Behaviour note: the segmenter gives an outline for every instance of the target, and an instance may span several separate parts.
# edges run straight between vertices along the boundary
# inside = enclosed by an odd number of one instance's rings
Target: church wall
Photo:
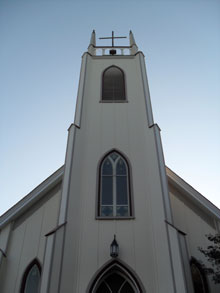
[[[37,258],[41,265],[43,264],[44,252],[46,239],[45,234],[49,232],[56,227],[59,208],[60,197],[61,193],[59,184],[51,191],[46,194],[43,199],[36,203],[29,211],[14,221],[9,241],[7,252],[7,258],[5,258],[1,268],[0,281],[0,293],[15,293],[19,292],[24,272],[28,265],[36,258]]]
[[[214,235],[214,234],[218,233],[215,222],[216,218],[210,213],[206,212],[201,208],[197,205],[188,199],[175,188],[170,185],[170,195],[172,211],[173,211],[174,225],[180,230],[186,234],[186,240],[190,259],[192,257],[196,258],[196,260],[201,261],[210,266],[206,259],[203,255],[198,249],[198,247],[206,248],[212,243],[204,236],[210,233]],[[214,285],[209,278],[209,288],[211,293],[218,293],[220,290],[220,286]]]
[[[156,150],[153,129],[148,127],[145,100],[138,56],[135,57],[109,59],[88,58],[82,109],[81,126],[76,131],[70,187],[67,217],[66,235],[69,237],[65,239],[63,261],[65,265],[62,275],[61,292],[68,292],[68,288],[73,288],[73,292],[85,292],[88,284],[96,271],[106,262],[110,260],[110,245],[115,233],[120,247],[119,257],[134,269],[144,284],[147,292],[173,292],[169,251],[166,231],[164,210]],[[98,186],[97,182],[98,172],[98,163],[105,153],[114,148],[118,150],[128,158],[131,166],[131,175],[134,204],[134,213],[135,219],[119,220],[95,220],[97,206],[96,205]],[[101,80],[104,69],[113,64],[118,66],[124,70],[126,82],[127,103],[100,103],[101,95]],[[71,277],[66,273],[74,267]]]

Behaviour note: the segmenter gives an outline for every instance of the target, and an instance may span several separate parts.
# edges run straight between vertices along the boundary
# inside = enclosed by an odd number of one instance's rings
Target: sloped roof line
[[[19,216],[40,199],[51,189],[57,184],[62,181],[63,176],[64,172],[64,165],[63,165],[28,194],[0,217],[0,229],[4,227],[5,225]],[[180,177],[174,172],[170,168],[166,167],[166,172],[168,181],[181,191],[192,200],[197,203],[205,210],[213,215],[220,220],[220,210],[216,206],[197,191]]]
[[[35,203],[39,200],[50,190],[60,182],[62,181],[62,179],[64,172],[64,166],[62,166],[51,175],[47,178],[28,194],[13,206],[0,217],[0,229],[4,226],[11,221],[15,219],[23,213]]]
[[[173,185],[179,190],[184,193],[185,196],[189,198],[196,203],[204,210],[205,210],[213,215],[219,220],[220,220],[220,209],[217,207],[210,201],[195,189],[189,184],[185,181],[173,171],[169,168],[166,165],[166,171],[167,177],[169,182]]]

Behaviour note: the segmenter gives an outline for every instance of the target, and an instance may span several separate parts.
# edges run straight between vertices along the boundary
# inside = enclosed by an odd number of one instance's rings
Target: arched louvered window
[[[23,278],[20,292],[23,293],[39,293],[40,288],[41,272],[41,268],[39,262],[36,260],[34,260],[27,268],[24,274]]]
[[[129,168],[128,164],[123,156],[117,152],[113,151],[106,156],[102,161],[100,166],[99,191],[99,208],[98,215],[102,217],[127,217],[131,216],[130,190]]]
[[[102,100],[105,101],[124,101],[126,100],[125,95],[125,84],[124,75],[123,71],[119,68],[115,66],[111,66],[105,70],[103,74],[102,91]]]
[[[206,277],[204,272],[201,266],[198,261],[194,258],[191,261],[191,271],[193,283],[195,293],[208,293],[208,287]]]

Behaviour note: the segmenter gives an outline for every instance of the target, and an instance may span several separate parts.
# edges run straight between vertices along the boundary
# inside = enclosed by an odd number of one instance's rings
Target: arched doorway
[[[87,291],[89,293],[146,293],[141,282],[134,272],[125,264],[118,260],[114,260],[109,262],[96,273],[91,282]]]

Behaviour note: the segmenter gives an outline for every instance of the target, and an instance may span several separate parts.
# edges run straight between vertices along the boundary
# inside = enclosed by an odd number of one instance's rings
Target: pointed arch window
[[[123,156],[117,152],[113,151],[106,156],[102,161],[100,165],[99,190],[99,207],[98,216],[103,217],[127,217],[131,216],[130,190],[129,166],[127,162]]]
[[[193,284],[195,293],[209,293],[208,286],[205,274],[203,269],[202,268],[201,264],[194,258],[192,258],[191,263],[191,271]]]
[[[36,260],[34,260],[27,268],[24,274],[22,282],[21,291],[19,292],[24,293],[39,293],[40,288],[41,272],[41,267],[38,261]]]
[[[135,293],[137,292],[130,280],[127,278],[122,274],[116,271],[110,273],[105,276],[98,286],[96,293],[104,293],[102,292],[109,293],[115,292],[120,293]]]
[[[103,74],[102,89],[102,101],[113,101],[111,102],[118,101],[124,101],[126,100],[125,93],[125,80],[123,71],[119,68],[115,66],[111,66],[105,70]]]
[[[109,293],[145,293],[146,291],[141,281],[137,275],[133,272],[131,272],[127,265],[118,260],[113,261],[109,262],[100,269],[98,273],[94,275],[86,291],[88,293],[104,293],[102,292]]]

